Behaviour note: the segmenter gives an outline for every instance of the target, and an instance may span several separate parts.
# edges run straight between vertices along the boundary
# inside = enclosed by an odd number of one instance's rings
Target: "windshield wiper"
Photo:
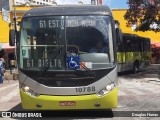
[[[70,57],[73,57],[76,62],[81,64],[79,65],[84,68],[82,69],[84,69],[90,73],[91,77],[95,76],[94,75],[94,72],[87,67],[81,62],[79,62],[81,61],[77,59],[76,56],[75,56],[71,53],[67,51],[66,50],[66,54]],[[76,68],[76,70],[77,70],[77,69]]]
[[[44,74],[44,72],[48,71],[49,67],[49,62],[51,59],[55,59],[60,53],[61,48],[55,48],[49,57],[49,59],[45,62],[43,67],[41,67],[41,69],[39,71],[39,76]]]

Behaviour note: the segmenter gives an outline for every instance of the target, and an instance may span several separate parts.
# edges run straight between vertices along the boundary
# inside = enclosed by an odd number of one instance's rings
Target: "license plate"
[[[74,101],[60,101],[59,104],[59,106],[76,106],[76,102]]]

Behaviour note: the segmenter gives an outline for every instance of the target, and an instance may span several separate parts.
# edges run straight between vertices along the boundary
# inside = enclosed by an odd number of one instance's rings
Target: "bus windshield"
[[[19,51],[20,51],[19,64],[19,68],[26,70],[38,70],[42,67],[48,67],[48,71],[59,70],[75,70],[87,68],[91,70],[100,69],[106,69],[110,68],[114,66],[113,37],[112,33],[113,27],[112,29],[111,18],[108,16],[48,16],[42,17],[27,17],[22,19],[21,23]]]

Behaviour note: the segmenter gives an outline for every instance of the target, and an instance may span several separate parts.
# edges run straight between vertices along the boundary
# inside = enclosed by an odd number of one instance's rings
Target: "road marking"
[[[13,83],[15,84],[8,85],[0,88],[0,92],[9,88],[17,86],[19,83]]]
[[[133,94],[140,95],[144,95],[144,93],[145,95],[144,90],[138,89],[125,89],[127,90],[123,89],[125,90],[119,90],[118,93],[119,96],[124,96]]]
[[[119,96],[123,96],[128,95],[126,93],[120,90],[118,90],[118,94]]]
[[[17,87],[13,89],[12,92],[11,92],[5,96],[0,99],[0,102],[7,102],[11,99],[13,98],[11,97],[17,96],[19,93],[19,89]]]
[[[145,81],[160,81],[160,79],[158,78],[144,78]]]
[[[129,90],[132,94],[139,95],[144,95],[146,93],[142,90],[144,89],[131,89]]]
[[[118,105],[117,108],[122,108],[126,107],[126,105]]]

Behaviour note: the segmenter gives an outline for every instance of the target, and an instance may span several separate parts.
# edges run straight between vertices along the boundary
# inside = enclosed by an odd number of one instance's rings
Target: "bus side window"
[[[126,40],[126,52],[131,52],[132,50],[131,40]]]
[[[123,52],[124,46],[123,47],[123,42],[122,33],[120,29],[116,29],[116,35],[117,49],[118,52]]]
[[[119,31],[120,30],[116,29],[116,39],[117,47],[117,51],[121,52],[119,51],[121,51],[121,47],[119,46],[121,46],[120,41]]]
[[[137,39],[134,39],[133,42],[132,47],[133,45],[133,52],[136,52],[141,51],[141,46],[140,41],[137,37]]]

